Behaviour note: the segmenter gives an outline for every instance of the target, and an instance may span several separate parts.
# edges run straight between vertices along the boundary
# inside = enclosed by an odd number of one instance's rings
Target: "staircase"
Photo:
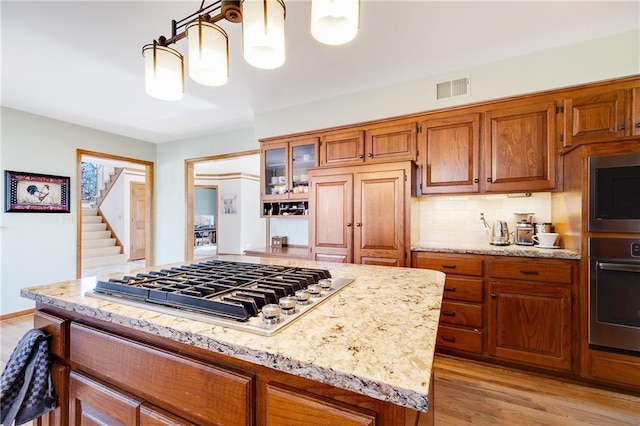
[[[122,253],[122,248],[117,244],[117,240],[112,235],[111,231],[107,229],[107,224],[102,222],[102,217],[96,209],[82,209],[82,241],[81,245],[82,249],[81,255],[83,268],[87,268],[110,265],[122,264],[127,262],[127,256]]]

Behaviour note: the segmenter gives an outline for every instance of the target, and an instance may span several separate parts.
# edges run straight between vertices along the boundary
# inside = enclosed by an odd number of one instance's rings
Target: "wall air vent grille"
[[[437,98],[435,99],[443,99],[460,96],[464,96],[469,95],[470,91],[470,77],[462,78],[439,83],[438,82],[436,90]]]

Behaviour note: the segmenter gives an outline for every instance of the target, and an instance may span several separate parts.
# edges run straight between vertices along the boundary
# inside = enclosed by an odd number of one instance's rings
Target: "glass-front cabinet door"
[[[308,199],[309,195],[309,168],[316,166],[317,156],[318,138],[312,138],[293,142],[290,142],[290,163],[289,168],[290,172],[289,191],[289,199]]]
[[[262,193],[264,199],[274,199],[276,200],[287,199],[288,189],[288,176],[287,172],[288,160],[288,143],[274,143],[264,147],[262,154],[262,166],[263,186]]]

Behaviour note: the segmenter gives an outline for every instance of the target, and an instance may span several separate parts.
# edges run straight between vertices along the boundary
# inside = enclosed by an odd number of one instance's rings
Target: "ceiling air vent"
[[[469,94],[470,90],[470,77],[465,77],[459,79],[443,82],[437,84],[437,99],[443,99],[460,96],[465,96]]]

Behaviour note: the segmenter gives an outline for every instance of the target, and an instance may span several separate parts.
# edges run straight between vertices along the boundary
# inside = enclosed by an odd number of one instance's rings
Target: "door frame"
[[[82,274],[82,261],[81,257],[82,243],[82,198],[81,193],[82,189],[81,178],[82,171],[81,166],[83,156],[88,156],[136,164],[144,166],[145,172],[145,196],[147,200],[145,211],[145,266],[150,268],[154,263],[154,244],[153,223],[154,217],[153,213],[154,209],[154,163],[148,161],[125,157],[93,151],[78,149],[76,151],[76,201],[76,215],[77,219],[76,228],[76,278],[81,278]]]
[[[210,162],[212,161],[254,155],[260,155],[260,149],[234,153],[194,158],[185,160],[185,229],[185,240],[184,255],[185,261],[193,261],[195,253],[194,223],[195,207],[195,166],[197,163]],[[216,244],[219,248],[220,234],[216,228]],[[218,222],[218,215],[216,219]]]

